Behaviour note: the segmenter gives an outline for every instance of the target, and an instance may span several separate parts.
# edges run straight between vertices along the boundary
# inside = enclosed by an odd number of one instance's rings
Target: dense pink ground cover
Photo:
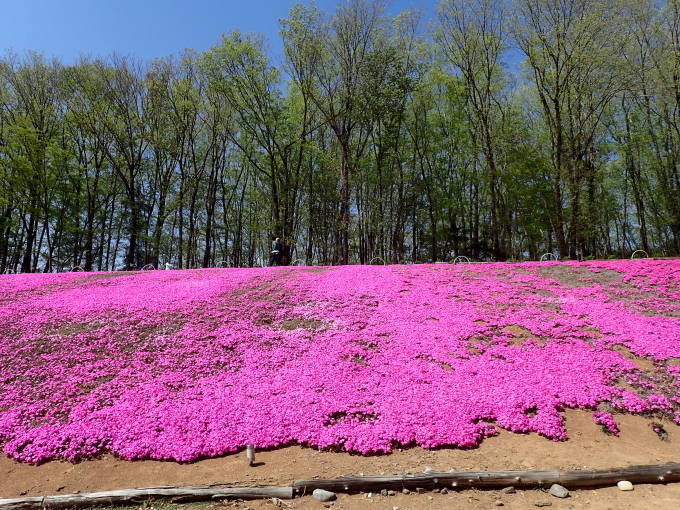
[[[390,451],[396,444],[475,446],[499,427],[519,432],[537,432],[557,441],[566,438],[562,411],[566,408],[591,408],[594,421],[616,433],[616,412],[664,414],[680,424],[680,368],[673,365],[680,356],[680,261],[641,260],[608,262],[387,266],[383,267],[285,268],[0,276],[0,446],[6,455],[28,462],[89,457],[108,451],[126,459],[150,458],[186,461],[233,452],[250,442],[260,449],[296,442],[323,448],[341,448],[362,453]],[[652,363],[634,363],[635,356],[648,358]]]

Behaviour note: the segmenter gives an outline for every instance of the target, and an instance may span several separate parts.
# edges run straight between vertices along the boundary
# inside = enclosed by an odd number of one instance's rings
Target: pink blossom
[[[606,412],[593,412],[593,421],[597,424],[601,426],[606,431],[611,434],[615,436],[619,436],[620,432],[617,424],[615,420],[611,414]]]
[[[5,454],[24,462],[87,458],[107,451],[126,459],[160,459],[187,461],[234,452],[250,443],[263,449],[295,442],[321,448],[339,448],[360,453],[389,452],[397,445],[474,447],[501,428],[516,432],[536,432],[556,441],[567,437],[563,416],[565,408],[593,409],[605,401],[621,412],[661,413],[679,422],[680,404],[675,391],[680,383],[680,371],[664,362],[680,356],[680,261],[632,261],[463,265],[361,266],[276,268],[0,276],[0,446]],[[576,284],[552,277],[545,267],[579,271]],[[648,374],[618,348],[653,362],[656,370]],[[596,423],[612,425],[603,413],[596,414]],[[621,281],[604,281],[603,276],[619,273]]]

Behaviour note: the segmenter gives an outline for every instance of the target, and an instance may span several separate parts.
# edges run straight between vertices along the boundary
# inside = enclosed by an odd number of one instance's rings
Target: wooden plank
[[[150,499],[171,499],[181,501],[194,501],[224,499],[263,499],[268,498],[293,499],[293,487],[238,487],[220,488],[198,487],[159,487],[157,488],[148,488],[117,490],[82,494],[70,494],[40,497],[0,499],[0,510],[21,510],[45,508],[64,508],[139,502]]]

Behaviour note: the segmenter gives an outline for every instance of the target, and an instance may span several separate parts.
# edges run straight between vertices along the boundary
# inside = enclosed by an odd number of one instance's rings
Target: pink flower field
[[[292,443],[362,453],[387,452],[399,445],[474,447],[501,428],[517,432],[536,432],[556,441],[567,438],[562,412],[567,408],[589,409],[595,422],[617,435],[617,413],[643,413],[680,422],[680,261],[644,260],[613,262],[307,267],[0,276],[0,447],[8,457],[34,463],[57,459],[77,460],[108,452],[125,459],[160,459],[187,461],[234,452],[251,443],[262,450]]]

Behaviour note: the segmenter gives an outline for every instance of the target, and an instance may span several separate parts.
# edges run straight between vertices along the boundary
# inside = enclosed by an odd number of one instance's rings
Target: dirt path
[[[78,463],[52,462],[37,466],[18,463],[5,457],[0,458],[0,497],[14,497],[166,485],[188,485],[230,482],[235,485],[286,485],[294,479],[317,477],[327,478],[350,474],[384,474],[406,472],[422,472],[427,465],[436,470],[557,469],[561,470],[603,468],[676,461],[680,460],[680,428],[670,423],[664,424],[669,435],[669,441],[663,441],[651,430],[651,419],[637,416],[617,415],[622,435],[618,438],[605,435],[585,411],[566,411],[566,417],[570,440],[562,443],[553,442],[534,434],[522,435],[503,431],[496,437],[486,439],[479,448],[471,450],[441,449],[434,451],[412,448],[381,456],[364,457],[342,453],[325,452],[294,446],[256,454],[257,467],[248,468],[244,453],[187,464],[151,461],[126,462],[112,457]],[[631,493],[623,493],[614,488],[574,491],[568,500],[558,500],[540,491],[520,491],[511,495],[502,495],[496,491],[465,491],[460,493],[383,496],[341,495],[332,508],[419,509],[460,508],[492,508],[498,500],[508,508],[529,508],[539,501],[550,501],[553,508],[645,508],[651,499],[656,509],[677,508],[680,500],[680,484],[639,486]],[[322,508],[322,504],[309,497],[291,502],[292,508]],[[271,501],[225,504],[231,506],[245,508],[274,508]]]

